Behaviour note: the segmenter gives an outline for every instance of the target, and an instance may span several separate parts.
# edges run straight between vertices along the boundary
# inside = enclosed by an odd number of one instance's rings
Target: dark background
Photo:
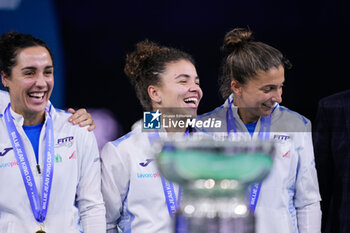
[[[315,116],[319,98],[350,88],[348,70],[349,66],[349,34],[350,30],[349,9],[345,1],[320,0],[316,1],[279,1],[271,0],[257,1],[216,1],[148,0],[116,1],[101,0],[97,1],[81,0],[54,0],[62,40],[63,58],[65,69],[65,107],[107,108],[113,111],[116,118],[122,125],[125,131],[129,131],[131,125],[142,117],[142,109],[128,80],[123,72],[125,55],[134,49],[136,43],[147,38],[163,45],[172,46],[186,51],[194,56],[204,95],[199,108],[199,114],[209,111],[225,102],[218,93],[218,80],[221,55],[219,50],[226,32],[236,27],[249,27],[254,33],[255,38],[279,49],[293,63],[293,68],[287,71],[282,105],[298,112],[313,120]]]

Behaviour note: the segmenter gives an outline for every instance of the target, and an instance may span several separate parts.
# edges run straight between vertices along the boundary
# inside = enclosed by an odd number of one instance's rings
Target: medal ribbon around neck
[[[262,140],[268,140],[270,137],[271,115],[267,116],[261,116],[260,120],[261,124],[260,125],[259,138]],[[252,214],[254,214],[258,200],[262,183],[261,182],[252,185],[251,190],[249,197],[249,208]],[[232,105],[233,99],[232,100],[228,99],[229,103],[229,106],[226,114],[227,130],[228,135],[229,137],[231,133],[237,134],[237,129],[232,109]]]
[[[177,210],[180,205],[181,199],[181,189],[179,186],[178,197],[177,199],[176,197],[173,183],[169,181],[167,181],[161,174],[161,179],[165,198],[168,210],[170,217],[174,216]],[[149,133],[148,136],[151,146],[157,140],[161,139],[160,138],[158,131],[153,132],[155,133]],[[189,129],[187,129],[184,137],[189,137]]]
[[[45,221],[50,196],[54,166],[54,144],[53,123],[52,118],[48,109],[45,109],[46,113],[47,113],[46,130],[45,134],[46,138],[45,143],[44,166],[43,173],[43,181],[41,201],[38,193],[32,171],[22,141],[14,123],[10,111],[10,103],[5,111],[5,121],[7,129],[15,154],[26,190],[29,199],[33,214],[36,220],[41,223]]]
[[[260,119],[261,124],[260,125],[259,138],[263,140],[268,140],[270,137],[271,116],[271,115],[268,116],[261,116]],[[229,137],[232,133],[235,134],[237,133],[237,128],[234,117],[232,109],[232,104],[233,100],[228,99],[229,103],[229,106],[227,112],[226,112],[227,132]]]

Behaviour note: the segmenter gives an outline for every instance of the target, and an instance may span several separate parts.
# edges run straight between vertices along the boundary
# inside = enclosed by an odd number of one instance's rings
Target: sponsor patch
[[[73,145],[74,141],[74,137],[72,136],[67,136],[69,137],[61,138],[57,139],[57,141],[55,145],[56,148],[64,146],[67,147],[71,147]]]
[[[275,140],[286,141],[290,139],[290,136],[286,135],[276,135],[278,134],[274,135],[274,138]]]
[[[57,163],[61,163],[62,161],[62,156],[58,154],[56,154],[55,157],[55,162]]]
[[[10,151],[14,149],[11,147],[8,148],[5,148],[1,150],[0,151],[0,157],[3,156],[4,156]]]
[[[290,158],[290,150],[286,152],[282,157],[285,158]]]
[[[16,161],[12,161],[14,162],[9,162],[0,164],[0,168],[6,168],[7,167],[11,168],[18,165],[18,162]]]
[[[76,151],[74,151],[69,157],[69,159],[76,159],[77,158]]]
[[[145,167],[149,165],[154,159],[146,159],[146,162],[142,162],[138,164],[141,165],[143,167]]]
[[[160,177],[160,173],[159,172],[155,172],[153,173],[137,173],[137,178],[141,179],[145,179],[154,178]]]

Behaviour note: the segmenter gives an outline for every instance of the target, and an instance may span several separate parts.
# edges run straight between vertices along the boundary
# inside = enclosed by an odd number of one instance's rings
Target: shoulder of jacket
[[[6,91],[0,90],[0,96],[2,97],[6,97],[4,96],[9,97],[9,93]]]
[[[284,122],[293,122],[293,124],[298,123],[300,123],[305,126],[306,125],[310,124],[310,120],[304,116],[295,111],[291,110],[284,106],[279,105],[273,115],[276,115],[278,119],[283,121]]]
[[[135,129],[115,140],[110,142],[115,148],[126,147],[136,147],[137,145],[141,145],[144,140],[147,139],[148,141],[147,133],[141,131],[141,129],[137,128],[135,128]]]
[[[88,131],[88,127],[90,126],[86,126],[82,127],[78,125],[74,125],[70,122],[68,120],[69,118],[72,114],[68,112],[58,109],[51,109],[51,115],[53,119],[55,131],[58,130],[63,130],[68,132],[68,131],[76,135],[77,136],[81,136],[86,135],[93,134],[93,131]]]
[[[211,111],[197,116],[197,119],[203,119],[217,115],[221,113],[224,108],[225,110],[224,105],[224,104],[220,106]]]
[[[68,119],[72,114],[64,111],[55,109],[51,109],[50,112],[55,125],[62,125],[64,127],[75,127],[75,125],[71,124],[68,120]]]

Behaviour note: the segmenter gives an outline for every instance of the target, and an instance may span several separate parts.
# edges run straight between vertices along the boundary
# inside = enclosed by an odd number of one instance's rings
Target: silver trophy
[[[249,205],[250,187],[260,183],[268,174],[272,168],[273,162],[274,144],[270,141],[232,141],[227,139],[219,141],[212,139],[193,140],[187,139],[186,140],[166,141],[162,143],[162,149],[157,159],[157,164],[162,175],[168,180],[179,184],[182,190],[181,203],[176,213],[175,217],[174,232],[179,233],[255,233],[255,219],[250,210]]]

